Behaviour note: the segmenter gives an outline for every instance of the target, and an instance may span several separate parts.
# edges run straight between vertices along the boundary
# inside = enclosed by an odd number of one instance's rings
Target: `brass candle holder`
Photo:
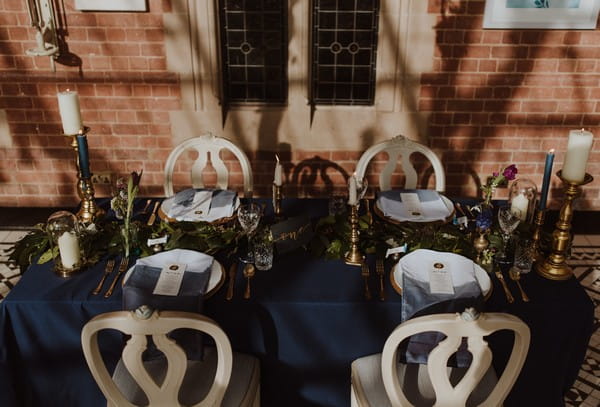
[[[282,197],[282,193],[281,191],[282,187],[277,185],[274,182],[272,192],[273,196],[272,201],[273,199],[273,204],[274,212],[276,219],[281,219],[282,217],[282,211],[281,207]]]
[[[544,277],[553,280],[565,280],[571,278],[572,274],[572,269],[566,264],[568,246],[571,241],[571,236],[570,231],[573,212],[573,202],[581,193],[581,186],[589,183],[593,181],[593,177],[586,173],[583,181],[579,182],[575,182],[562,178],[562,170],[555,174],[560,178],[564,185],[565,199],[561,208],[558,220],[552,235],[552,249],[550,254],[542,261],[538,261],[535,265],[535,270]]]
[[[534,231],[532,237],[532,252],[535,256],[535,260],[538,261],[542,259],[543,255],[540,248],[541,234],[545,219],[546,210],[542,210],[538,209],[535,214],[534,219]]]
[[[344,259],[346,264],[358,266],[362,264],[363,260],[363,256],[360,252],[358,245],[359,241],[359,233],[358,226],[359,222],[358,217],[358,204],[356,205],[351,205],[351,210],[349,215],[351,228],[351,232],[350,241],[351,245],[350,249],[346,254]]]
[[[103,215],[104,211],[98,207],[95,201],[93,183],[90,176],[89,178],[83,178],[79,162],[79,158],[77,138],[78,135],[86,135],[90,131],[90,127],[83,127],[78,134],[70,135],[65,134],[64,136],[71,138],[70,145],[74,151],[77,175],[77,192],[80,199],[80,208],[76,215],[81,222],[85,224],[93,223],[97,218]]]

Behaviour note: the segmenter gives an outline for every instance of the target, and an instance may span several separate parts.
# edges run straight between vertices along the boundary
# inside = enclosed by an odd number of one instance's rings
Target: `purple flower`
[[[508,180],[511,181],[515,179],[518,172],[518,170],[515,164],[511,164],[511,165],[505,168],[503,172],[503,176]]]

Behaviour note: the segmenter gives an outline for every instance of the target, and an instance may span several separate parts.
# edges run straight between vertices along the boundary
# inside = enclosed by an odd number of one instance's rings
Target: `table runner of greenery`
[[[406,245],[409,252],[421,248],[457,253],[472,259],[476,258],[477,254],[473,246],[473,239],[479,234],[473,227],[470,231],[462,230],[451,223],[410,223],[394,224],[371,214],[370,210],[359,217],[360,242],[359,246],[363,254],[385,253],[388,248]],[[161,221],[152,226],[148,226],[142,222],[134,221],[131,225],[134,235],[131,244],[131,250],[134,255],[144,257],[154,253],[153,248],[147,245],[147,239],[168,235],[167,243],[163,245],[162,250],[182,248],[200,251],[211,255],[222,254],[231,255],[246,249],[246,238],[236,221],[218,225],[204,222],[188,222],[168,223]],[[347,213],[335,215],[325,216],[315,221],[315,233],[307,248],[315,256],[329,259],[342,258],[350,247],[350,228]],[[101,220],[92,227],[86,228],[81,235],[80,241],[87,265],[97,263],[103,256],[121,254],[123,250],[122,221],[108,220]],[[52,259],[48,235],[45,224],[38,224],[32,231],[13,246],[9,251],[9,259],[25,271],[31,262],[44,263]],[[490,243],[481,260],[482,263],[490,263],[495,252],[502,244],[497,221],[494,221],[485,236]],[[531,236],[531,225],[522,223],[517,231],[518,236]],[[549,241],[548,236],[544,236],[544,242]]]

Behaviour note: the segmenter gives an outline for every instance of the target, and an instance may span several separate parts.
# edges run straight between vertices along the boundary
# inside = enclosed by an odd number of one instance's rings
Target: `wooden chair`
[[[209,133],[186,140],[174,148],[167,159],[164,172],[165,179],[164,184],[164,192],[166,197],[170,197],[174,194],[172,181],[175,164],[180,155],[189,149],[195,149],[198,153],[198,157],[192,166],[191,171],[192,186],[195,188],[203,188],[202,172],[206,167],[210,156],[210,160],[217,174],[217,188],[222,189],[227,189],[229,182],[229,172],[225,164],[220,157],[220,151],[224,149],[233,153],[240,163],[243,177],[244,189],[244,196],[248,198],[252,196],[253,188],[253,177],[250,162],[245,153],[232,142],[224,138],[215,136]]]
[[[93,376],[108,401],[108,406],[129,406],[144,405],[165,407],[186,405],[201,406],[260,406],[259,382],[261,377],[257,358],[232,352],[230,343],[225,333],[209,318],[193,313],[169,311],[155,312],[144,306],[134,311],[119,311],[97,315],[84,326],[81,337],[84,355]],[[215,340],[216,348],[205,346],[203,359],[199,361],[188,361],[184,350],[166,335],[174,329],[187,328],[205,332]],[[114,329],[131,336],[126,345],[112,378],[105,365],[98,347],[98,332],[104,329]],[[147,335],[151,335],[154,343],[165,356],[146,361],[142,361],[142,353],[147,347]]]
[[[478,405],[483,406],[500,406],[514,384],[524,363],[530,343],[530,331],[526,324],[513,315],[501,313],[476,314],[471,308],[460,314],[440,314],[418,317],[407,321],[397,327],[387,339],[382,353],[357,359],[351,365],[351,394],[352,406],[394,407],[401,406],[423,406],[450,407]],[[418,333],[434,331],[443,333],[447,337],[429,353],[427,365],[398,363],[397,349],[400,343],[405,339]],[[492,355],[484,337],[498,330],[509,330],[514,332],[515,338],[508,364],[498,381],[491,365]],[[472,356],[472,363],[466,368],[453,368],[447,367],[448,358],[457,351],[463,337],[467,338],[468,348]]]
[[[417,142],[410,140],[400,135],[388,140],[374,145],[365,151],[360,157],[356,167],[356,179],[360,186],[365,176],[367,168],[371,160],[380,152],[386,152],[389,158],[385,166],[379,175],[379,185],[381,191],[386,191],[391,189],[391,177],[397,165],[400,155],[401,165],[406,179],[404,189],[415,189],[417,186],[417,173],[410,160],[410,156],[416,152],[423,154],[431,163],[434,171],[436,183],[435,189],[439,192],[445,192],[445,174],[444,169],[440,160],[434,152],[426,146]]]

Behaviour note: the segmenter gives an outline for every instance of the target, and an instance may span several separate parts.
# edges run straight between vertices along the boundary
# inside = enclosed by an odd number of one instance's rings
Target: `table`
[[[349,406],[350,364],[356,358],[381,351],[387,337],[400,321],[401,300],[386,281],[386,301],[364,300],[362,279],[359,268],[346,265],[342,261],[315,259],[300,250],[278,258],[272,271],[258,272],[252,283],[252,299],[242,300],[244,278],[238,272],[234,301],[225,301],[225,287],[205,303],[206,314],[217,321],[229,336],[234,350],[254,354],[261,359],[261,392],[263,406]],[[80,332],[84,324],[95,315],[121,309],[121,288],[117,289],[110,299],[89,295],[100,279],[103,263],[67,280],[55,276],[48,265],[33,265],[0,306],[0,382],[3,405],[50,406],[102,406],[105,401],[89,372],[81,351]],[[583,359],[593,325],[593,304],[575,279],[562,282],[548,281],[532,273],[523,279],[523,286],[532,299],[532,303],[507,304],[500,286],[495,277],[492,295],[486,304],[487,310],[509,312],[522,318],[532,329],[532,342],[524,368],[505,405],[510,406],[538,405],[563,406],[563,395],[573,382]],[[326,211],[327,201],[285,200],[284,213],[307,211],[313,216]],[[99,339],[109,366],[114,366],[121,350],[121,336],[106,334]],[[506,356],[506,342],[512,339],[499,335],[489,340],[494,350],[495,366],[500,369]],[[377,276],[371,273],[371,292],[377,293]],[[516,286],[511,285],[512,292],[517,295]]]

